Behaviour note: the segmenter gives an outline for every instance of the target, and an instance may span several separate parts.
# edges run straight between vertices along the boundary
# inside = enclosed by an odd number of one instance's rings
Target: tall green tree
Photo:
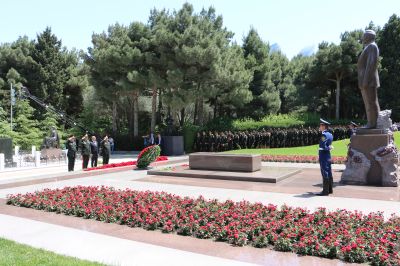
[[[64,54],[67,53],[66,48],[62,46],[62,42],[52,33],[51,28],[47,27],[44,31],[37,36],[37,39],[34,44],[34,49],[32,55],[33,60],[37,63],[37,68],[35,72],[35,79],[30,80],[30,84],[31,93],[43,99],[48,103],[61,110],[63,106],[63,94],[65,85],[69,78],[68,67],[69,67],[68,62]]]
[[[380,55],[382,58],[380,75],[381,87],[379,90],[381,109],[392,109],[392,118],[396,121],[400,121],[400,101],[399,103],[400,95],[400,49],[399,51],[400,43],[400,17],[394,14],[389,19],[389,20],[378,33],[377,43],[380,50]]]
[[[281,104],[279,92],[277,86],[281,77],[280,68],[276,69],[274,68],[276,61],[270,59],[270,50],[269,45],[262,40],[255,29],[251,28],[248,34],[244,39],[243,44],[244,55],[246,60],[246,68],[252,72],[253,77],[250,83],[249,88],[252,93],[253,100],[248,104],[245,107],[241,112],[242,116],[246,116],[259,119],[268,114],[277,113]]]
[[[322,85],[327,81],[335,83],[335,87],[331,87],[330,85],[324,85],[330,92],[332,98],[334,94],[335,112],[335,119],[340,119],[340,99],[342,85],[343,81],[346,77],[355,75],[357,67],[356,65],[357,55],[361,49],[361,45],[359,42],[360,31],[355,31],[353,32],[345,32],[341,37],[341,43],[338,45],[332,43],[330,44],[324,42],[319,45],[319,49],[315,57],[313,67],[311,70],[311,76],[315,82],[318,82]]]

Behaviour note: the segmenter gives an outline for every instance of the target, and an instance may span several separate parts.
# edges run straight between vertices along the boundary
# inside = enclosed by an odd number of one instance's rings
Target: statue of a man
[[[377,90],[380,86],[379,78],[377,68],[378,66],[379,50],[375,42],[375,38],[376,34],[373,30],[366,30],[363,36],[362,43],[363,41],[364,48],[358,59],[357,65],[358,71],[358,85],[361,91],[366,111],[367,119],[368,122],[366,128],[376,128],[378,115],[380,110],[377,93]]]

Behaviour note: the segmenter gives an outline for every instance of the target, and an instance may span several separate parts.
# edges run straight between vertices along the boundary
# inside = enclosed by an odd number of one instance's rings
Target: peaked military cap
[[[320,119],[320,124],[329,125],[331,124],[327,121],[321,118]]]
[[[356,127],[360,126],[356,123],[352,121],[351,120],[350,124]]]

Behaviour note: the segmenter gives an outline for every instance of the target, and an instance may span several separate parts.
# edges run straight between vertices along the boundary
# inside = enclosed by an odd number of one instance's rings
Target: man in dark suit
[[[91,156],[91,167],[97,167],[98,155],[99,151],[98,144],[97,140],[95,136],[92,136],[90,144]]]
[[[68,165],[68,171],[74,171],[74,167],[75,163],[77,149],[75,137],[73,134],[69,136],[69,137],[66,144],[67,151]]]
[[[377,89],[380,87],[380,83],[377,68],[378,66],[379,50],[375,42],[375,38],[376,34],[373,30],[366,30],[363,36],[364,49],[360,55],[358,59],[357,65],[358,73],[358,85],[361,91],[362,96],[364,103],[368,122],[366,128],[376,128],[377,120],[380,109],[378,99],[377,93]]]

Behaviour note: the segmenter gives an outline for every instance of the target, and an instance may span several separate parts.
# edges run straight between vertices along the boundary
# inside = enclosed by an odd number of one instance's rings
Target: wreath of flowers
[[[147,147],[141,151],[138,157],[137,162],[137,168],[142,169],[146,168],[160,156],[161,149],[160,148],[158,145],[154,145]]]

